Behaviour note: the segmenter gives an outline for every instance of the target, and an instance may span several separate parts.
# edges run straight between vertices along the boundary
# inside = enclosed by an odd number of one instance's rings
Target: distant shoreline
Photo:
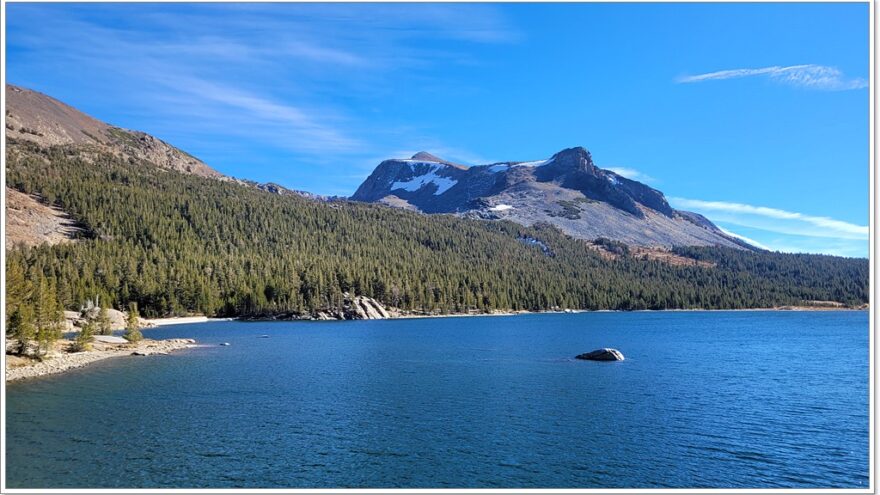
[[[819,312],[828,311],[867,311],[871,308],[867,306],[861,307],[809,306],[787,306],[767,308],[741,308],[719,309],[685,308],[620,310],[612,309],[588,310],[578,309],[533,311],[527,310],[490,312],[486,313],[468,312],[462,313],[422,314],[400,314],[387,318],[377,318],[376,320],[389,320],[435,318],[466,317],[488,317],[513,316],[527,314],[565,314],[588,313],[670,312],[728,312],[735,311],[739,312],[758,311],[792,312],[815,311]],[[225,317],[221,318],[202,316],[190,316],[186,317],[174,317],[147,319],[143,320],[146,328],[177,325],[229,321],[256,322],[287,322],[296,321],[307,322],[330,321],[360,321],[356,319],[347,320],[343,319],[323,320],[306,318],[242,317]]]
[[[653,309],[623,310],[610,309],[592,310],[557,310],[535,311],[522,310],[516,311],[503,311],[484,313],[454,313],[432,314],[401,314],[386,318],[378,318],[374,320],[390,320],[436,318],[469,317],[488,317],[511,316],[535,314],[569,314],[592,313],[624,313],[647,312],[661,313],[668,312],[738,312],[761,311],[786,312],[816,312],[839,311],[866,311],[870,309],[867,305],[863,307],[804,306],[787,306],[767,308],[741,308],[719,309],[685,308],[661,309],[657,310]],[[354,319],[348,320],[342,319],[322,320],[310,318],[279,318],[270,316],[262,318],[254,317],[239,317],[233,318],[211,319],[204,321],[231,321],[254,322],[297,322],[348,321],[365,321]]]
[[[92,363],[106,359],[131,355],[136,352],[142,355],[163,354],[193,346],[195,341],[189,339],[145,340],[137,346],[126,345],[77,353],[62,353],[52,359],[27,365],[15,366],[9,363],[22,359],[12,355],[6,355],[5,381],[9,382],[61,373],[86,366]],[[431,318],[487,317],[513,316],[531,314],[577,314],[581,313],[672,312],[788,312],[867,311],[870,307],[796,306],[770,308],[712,309],[618,310],[573,310],[551,311],[502,311],[485,313],[411,314],[400,314],[381,320],[397,320]],[[205,323],[226,321],[261,322],[274,322],[365,321],[361,320],[270,319],[210,318],[206,316],[179,317],[159,318],[144,320],[145,329],[176,325]],[[60,343],[61,350],[65,351],[73,342],[65,340]]]

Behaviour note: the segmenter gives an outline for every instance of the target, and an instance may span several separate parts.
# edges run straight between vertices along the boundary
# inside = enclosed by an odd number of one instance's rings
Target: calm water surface
[[[319,323],[258,323],[218,322],[145,330],[149,338],[192,337],[207,345],[170,356],[112,359],[66,374],[7,386],[7,485],[15,487],[868,487],[868,314],[864,312],[637,312]],[[617,347],[627,356],[623,363],[576,362],[571,356],[603,346]]]

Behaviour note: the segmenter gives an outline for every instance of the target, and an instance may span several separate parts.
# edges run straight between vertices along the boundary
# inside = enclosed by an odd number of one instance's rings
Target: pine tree
[[[13,262],[7,261],[6,268],[6,303],[7,333],[11,335],[13,327],[11,319],[17,312],[20,319],[21,317],[20,310],[23,305],[27,304],[31,296],[30,285],[26,277],[23,265]]]
[[[109,316],[107,307],[102,307],[97,318],[97,330],[100,335],[112,335],[112,325]]]
[[[34,315],[33,308],[28,305],[22,305],[14,311],[9,320],[9,324],[7,330],[10,334],[10,336],[18,340],[18,348],[17,353],[20,355],[26,355],[30,342],[36,337],[36,331],[34,323]]]
[[[126,330],[123,336],[125,339],[132,343],[136,343],[143,339],[140,329],[139,315],[136,303],[132,302],[129,306],[129,311],[126,320]]]
[[[91,350],[95,332],[97,325],[94,318],[87,316],[81,328],[80,332],[75,339],[73,347],[74,352],[79,352]]]
[[[37,355],[40,358],[44,357],[52,347],[55,342],[62,336],[62,327],[64,319],[62,310],[56,294],[56,287],[54,281],[48,283],[44,277],[38,286],[37,293],[35,297],[36,301],[36,339],[38,344]]]

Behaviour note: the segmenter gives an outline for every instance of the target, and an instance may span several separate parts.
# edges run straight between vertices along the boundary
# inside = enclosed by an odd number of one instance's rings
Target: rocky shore
[[[81,352],[69,352],[73,342],[65,340],[57,343],[55,349],[47,355],[43,361],[6,354],[6,360],[5,380],[8,382],[60,373],[77,368],[105,359],[126,356],[144,356],[165,354],[195,345],[195,339],[178,339],[156,340],[146,339],[136,344],[96,341],[93,345],[93,350]]]

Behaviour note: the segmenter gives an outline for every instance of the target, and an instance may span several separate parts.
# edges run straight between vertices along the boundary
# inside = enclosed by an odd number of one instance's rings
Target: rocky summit
[[[508,220],[528,226],[548,222],[574,238],[593,240],[603,238],[638,246],[668,248],[674,246],[724,246],[749,250],[753,247],[725,233],[702,215],[673,209],[666,200],[663,193],[644,184],[596,166],[589,151],[581,146],[560,151],[548,159],[528,162],[502,162],[471,167],[449,162],[423,151],[408,159],[392,159],[383,161],[357,190],[351,200],[380,203],[430,213],[453,213],[461,216],[494,220]]]

